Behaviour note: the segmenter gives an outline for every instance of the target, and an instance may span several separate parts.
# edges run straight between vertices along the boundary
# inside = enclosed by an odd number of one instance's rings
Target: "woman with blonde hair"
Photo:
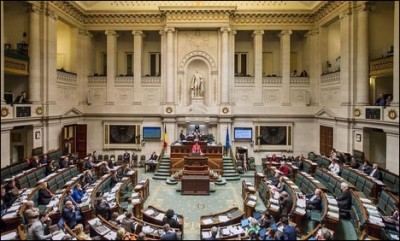
[[[75,231],[76,236],[78,240],[92,240],[90,236],[89,236],[84,233],[84,229],[82,224],[77,224],[75,227],[74,231]]]

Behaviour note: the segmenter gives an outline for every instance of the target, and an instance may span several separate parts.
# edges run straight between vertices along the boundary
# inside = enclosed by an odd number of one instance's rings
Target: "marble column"
[[[340,21],[340,54],[341,58],[340,67],[341,92],[341,106],[349,106],[351,102],[350,101],[351,86],[350,77],[351,77],[350,72],[350,63],[351,58],[350,51],[350,44],[351,38],[350,29],[351,31],[350,24],[350,13],[348,9],[347,9],[339,15]]]
[[[136,31],[132,31],[132,33],[134,37],[134,59],[133,63],[134,77],[134,87],[133,100],[134,104],[141,104],[142,97],[141,92],[142,69],[143,41],[144,36],[143,31],[138,30]]]
[[[236,30],[232,30],[230,33],[230,45],[229,58],[230,62],[229,66],[229,74],[230,72],[229,79],[233,80],[232,81],[232,83],[230,86],[230,103],[231,105],[235,105],[235,86],[234,82],[235,76],[235,36],[237,33],[237,31]]]
[[[253,32],[254,54],[254,79],[255,83],[254,100],[254,105],[257,106],[261,106],[263,105],[263,101],[262,76],[262,70],[263,64],[262,60],[263,54],[263,37],[264,31],[262,30],[256,30]]]
[[[30,14],[29,19],[29,46],[28,50],[29,60],[29,86],[28,99],[35,104],[40,103],[41,99],[41,87],[42,77],[40,72],[41,70],[41,62],[40,49],[41,51],[40,42],[40,7],[32,4],[29,10]]]
[[[88,77],[90,74],[90,66],[89,64],[90,60],[89,56],[90,52],[90,42],[91,35],[88,31],[80,29],[78,33],[79,33],[78,38],[78,45],[77,47],[83,51],[79,51],[78,56],[77,56],[80,61],[78,65],[77,73],[78,83],[79,88],[78,93],[80,97],[79,102],[80,105],[84,105],[87,103],[88,87]]]
[[[175,99],[174,98],[174,93],[175,87],[174,82],[175,84],[174,77],[174,67],[173,69],[174,63],[174,33],[175,29],[173,28],[165,28],[165,30],[164,30],[167,34],[167,51],[166,49],[167,54],[166,58],[167,64],[166,68],[167,86],[166,84],[167,92],[167,104],[173,104]]]
[[[43,99],[47,104],[54,105],[56,104],[57,94],[57,86],[56,82],[57,76],[57,25],[58,17],[53,10],[48,9],[46,10],[47,36],[47,44],[45,48],[46,50],[47,64],[41,63],[46,66],[47,66],[46,70],[44,74],[44,81],[43,88],[45,95]],[[46,113],[50,114],[49,112]]]
[[[399,1],[395,1],[394,4],[395,4],[394,13],[394,46],[393,67],[393,99],[392,101],[391,106],[395,106],[398,107],[399,105],[399,53]]]
[[[281,104],[284,106],[289,106],[290,104],[290,67],[291,69],[290,62],[290,36],[293,32],[290,30],[282,30],[279,36],[280,36],[280,42],[281,58],[280,64],[282,79],[282,85],[281,100],[282,100]]]
[[[78,50],[80,50],[79,52],[81,52],[82,48],[79,47],[80,44],[82,44],[82,42],[78,40],[79,30],[78,28],[71,28],[71,46],[70,63],[70,67],[69,71],[75,73],[77,73],[80,65],[81,58],[77,57],[79,56]]]
[[[230,32],[230,28],[225,27],[220,29],[221,33],[222,33],[221,60],[221,90],[221,104],[229,104],[229,52],[229,38],[228,33]]]
[[[160,74],[161,82],[161,93],[160,104],[164,104],[165,103],[166,91],[166,85],[165,81],[166,77],[166,52],[165,41],[166,43],[165,36],[165,32],[164,30],[160,30],[159,32],[161,40],[160,42],[161,48],[161,76]]]
[[[316,30],[310,30],[306,35],[307,38],[308,52],[305,53],[308,54],[309,58],[307,58],[309,62],[307,63],[308,69],[305,70],[307,70],[309,75],[311,86],[311,105],[318,105],[319,101],[320,85],[319,86],[320,81],[322,68],[321,61],[318,54],[320,53],[318,42],[319,33],[319,29],[314,29]]]
[[[117,58],[117,39],[118,35],[117,35],[116,31],[104,31],[107,36],[107,79],[106,104],[109,105],[113,105],[115,102],[115,86],[114,82],[115,82]]]
[[[362,2],[358,7],[358,11],[357,40],[357,44],[356,79],[356,87],[354,88],[355,100],[355,104],[359,106],[369,105],[369,30],[368,32],[369,24],[369,7],[367,2]]]
[[[0,78],[1,84],[0,88],[1,104],[3,104],[5,103],[4,96],[4,57],[4,1],[1,1],[1,47],[1,53],[0,53],[2,57],[1,56],[0,73]],[[0,166],[3,167],[3,166],[4,165]]]

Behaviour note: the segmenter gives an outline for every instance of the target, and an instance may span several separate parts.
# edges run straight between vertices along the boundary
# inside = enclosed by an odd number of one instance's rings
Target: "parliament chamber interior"
[[[399,1],[1,1],[1,240],[306,240],[399,240]]]

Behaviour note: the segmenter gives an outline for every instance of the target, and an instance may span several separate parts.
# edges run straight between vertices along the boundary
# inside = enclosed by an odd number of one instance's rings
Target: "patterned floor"
[[[153,173],[144,173],[143,169],[139,169],[139,180],[149,178],[150,180],[150,195],[145,203],[144,207],[151,205],[164,210],[172,209],[177,213],[183,215],[185,219],[184,232],[184,240],[200,240],[200,216],[220,212],[228,209],[232,207],[239,207],[239,209],[243,210],[243,201],[241,195],[241,181],[231,181],[223,186],[215,186],[216,191],[207,196],[195,196],[181,195],[181,193],[177,191],[179,185],[167,185],[165,181],[153,180],[152,177]],[[263,202],[259,199],[256,206],[256,210],[266,210]],[[242,180],[251,181],[254,185],[254,178],[242,178]]]

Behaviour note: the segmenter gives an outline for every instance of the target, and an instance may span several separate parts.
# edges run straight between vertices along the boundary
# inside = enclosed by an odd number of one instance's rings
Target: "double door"
[[[71,125],[63,126],[62,131],[62,138],[61,142],[62,142],[63,153],[77,153],[79,157],[80,158],[84,158],[87,154],[87,125],[75,124]]]

